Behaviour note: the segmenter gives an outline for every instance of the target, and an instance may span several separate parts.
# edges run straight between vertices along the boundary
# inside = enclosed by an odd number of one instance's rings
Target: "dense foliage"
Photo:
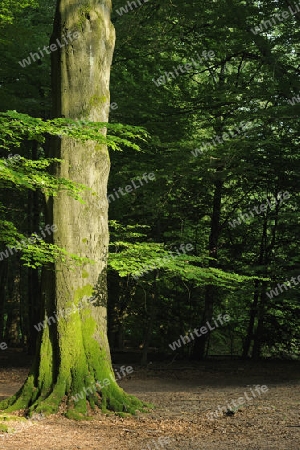
[[[299,158],[298,118],[299,114],[299,14],[288,14],[283,21],[274,16],[289,11],[290,2],[252,2],[239,0],[147,2],[140,6],[124,9],[125,0],[114,0],[112,18],[116,28],[117,40],[111,76],[111,100],[117,107],[111,109],[107,141],[115,152],[111,151],[111,174],[108,189],[110,197],[111,243],[108,277],[109,293],[109,338],[113,349],[142,348],[144,363],[150,346],[166,355],[175,356],[169,344],[191,330],[222,314],[230,314],[230,323],[176,351],[176,356],[202,357],[213,354],[227,354],[257,357],[270,356],[299,357],[299,304],[296,284],[283,284],[299,276],[299,192],[298,188]],[[70,194],[80,197],[80,187],[71,185],[67,180],[55,179],[46,169],[55,162],[47,158],[48,136],[67,134],[80,139],[104,139],[97,131],[102,124],[86,123],[82,126],[67,119],[51,118],[50,55],[23,68],[17,63],[38,48],[48,44],[53,20],[54,2],[13,2],[6,0],[0,6],[1,41],[0,88],[1,100],[0,130],[1,210],[0,236],[3,250],[46,226],[43,210],[44,195],[54,195],[58,189],[70,189]],[[42,264],[59,255],[41,240],[0,261],[1,298],[0,338],[11,345],[28,344],[33,348],[32,329],[39,316],[40,269],[25,268],[20,261]],[[190,250],[183,252],[182,246],[190,245]],[[144,174],[155,174],[152,180]]]

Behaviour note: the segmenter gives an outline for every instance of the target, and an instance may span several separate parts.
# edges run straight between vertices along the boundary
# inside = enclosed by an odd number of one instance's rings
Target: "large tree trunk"
[[[109,156],[106,146],[90,142],[84,143],[64,137],[51,145],[51,156],[62,158],[63,162],[55,168],[55,174],[89,186],[96,195],[86,192],[83,197],[86,203],[82,204],[63,192],[48,201],[48,220],[59,227],[53,238],[54,243],[65,248],[68,252],[93,259],[95,263],[78,266],[70,265],[70,261],[56,263],[54,270],[49,269],[46,274],[44,288],[44,318],[49,322],[43,331],[35,364],[23,388],[7,404],[12,405],[9,409],[29,408],[30,412],[55,413],[63,400],[67,404],[67,417],[79,417],[87,414],[88,405],[121,412],[132,412],[143,405],[138,400],[124,393],[114,379],[107,337],[107,310],[106,261],[108,249],[107,182],[109,171]],[[111,0],[91,0],[87,3],[60,0],[57,7],[52,44],[58,39],[62,44],[64,36],[77,31],[81,34],[77,39],[52,54],[52,63],[54,106],[54,116],[84,119],[104,122],[108,120],[109,90],[109,79],[115,36],[113,27],[110,21]],[[84,308],[78,307],[85,298]],[[83,398],[74,399],[80,392]],[[53,312],[60,314],[57,321]]]

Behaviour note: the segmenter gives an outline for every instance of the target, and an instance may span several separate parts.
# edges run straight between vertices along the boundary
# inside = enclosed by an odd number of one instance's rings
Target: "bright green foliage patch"
[[[109,255],[108,267],[118,273],[120,277],[125,277],[130,275],[134,277],[142,277],[156,270],[163,271],[164,276],[171,278],[174,277],[179,277],[183,280],[191,282],[196,286],[200,286],[204,284],[212,284],[227,287],[232,287],[240,283],[247,281],[252,281],[257,278],[234,273],[230,273],[218,268],[209,267],[209,263],[212,259],[205,253],[200,256],[196,256],[189,254],[179,254],[174,251],[167,249],[162,243],[144,242],[131,242],[145,235],[136,231],[137,227],[122,227],[113,220],[110,225],[119,233],[127,236],[128,240],[120,241],[113,241],[110,245],[112,249]]]
[[[6,24],[11,24],[13,21],[15,15],[21,12],[22,9],[29,7],[35,7],[39,6],[37,0],[1,0],[0,9],[0,27]]]
[[[110,148],[114,150],[122,150],[123,147],[133,148],[135,150],[140,150],[140,147],[132,140],[140,140],[145,141],[148,136],[147,132],[141,127],[136,127],[119,124],[110,124],[106,122],[91,122],[87,120],[82,121],[60,118],[45,121],[39,118],[34,118],[26,114],[22,114],[15,111],[8,111],[5,113],[0,113],[0,147],[8,149],[15,147],[19,147],[24,140],[34,140],[43,143],[47,134],[55,136],[66,136],[84,141],[91,140],[95,141],[101,144],[105,144]],[[111,130],[111,134],[104,136],[103,131],[107,129]]]
[[[86,121],[76,121],[69,119],[56,119],[46,121],[13,111],[0,114],[0,148],[10,151],[17,148],[22,150],[22,142],[27,141],[36,141],[43,145],[47,135],[66,137],[85,141],[90,140],[107,145],[114,150],[120,150],[124,147],[130,147],[136,150],[141,149],[133,140],[140,140],[144,141],[147,137],[147,133],[141,128],[119,125],[112,125],[105,123],[97,123]],[[81,193],[89,188],[64,178],[59,178],[50,174],[48,170],[52,164],[59,164],[61,160],[54,158],[41,158],[37,160],[31,160],[19,155],[17,159],[0,159],[0,188],[15,188],[19,190],[39,190],[47,196],[55,196],[60,190],[66,190],[68,194],[82,203]],[[64,250],[55,245],[40,241],[21,246],[22,254],[21,260],[28,266],[35,268],[49,262],[53,262],[58,258],[66,262],[70,258],[77,263],[92,262],[88,259],[69,254]],[[26,240],[25,236],[18,232],[16,227],[10,220],[2,220],[0,224],[0,241],[11,247],[18,247],[20,242]],[[106,137],[103,133],[104,128],[110,128],[113,134]],[[6,215],[4,207],[0,204],[2,211],[2,217]]]

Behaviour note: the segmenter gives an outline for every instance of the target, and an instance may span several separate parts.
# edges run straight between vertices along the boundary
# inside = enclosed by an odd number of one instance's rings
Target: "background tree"
[[[110,217],[131,226],[137,223],[149,226],[146,240],[171,246],[187,240],[193,244],[195,255],[219,257],[210,262],[221,269],[247,275],[271,277],[275,281],[271,268],[278,254],[286,254],[286,232],[294,242],[295,236],[285,219],[300,201],[295,188],[295,178],[299,160],[295,119],[300,104],[289,105],[288,100],[297,94],[297,68],[296,15],[257,36],[251,30],[259,22],[287,9],[287,2],[269,3],[217,2],[212,5],[208,2],[162,2],[154,7],[148,4],[122,15],[117,12],[122,2],[116,0],[113,17],[120,38],[117,42],[112,72],[112,94],[119,107],[116,112],[117,120],[146,124],[153,137],[149,145],[133,159],[131,154],[113,154],[112,159],[112,175],[109,182],[109,190],[127,184],[128,180],[150,168],[156,175],[156,182],[110,203]],[[170,314],[173,329],[168,331],[168,320],[157,318],[152,342],[161,349],[166,347],[159,330],[163,328],[168,336],[174,331],[174,338],[190,327],[189,314],[193,317],[192,326],[197,326],[214,314],[228,308],[234,317],[232,325],[235,344],[226,346],[241,354],[269,354],[279,348],[295,348],[294,321],[289,331],[292,340],[287,341],[286,327],[279,326],[280,333],[269,333],[273,323],[282,324],[281,299],[274,299],[268,305],[266,293],[273,284],[254,281],[236,289],[225,290],[202,283],[196,290],[190,283],[181,293],[178,307],[177,297],[169,283],[163,309],[170,310],[170,302],[175,302],[177,306]],[[174,68],[189,61],[204,49],[215,51],[215,59],[184,74],[175,75]],[[251,217],[249,209],[277,199],[279,192],[288,191],[292,197],[277,208]],[[198,358],[222,348],[213,334],[207,339],[197,340],[194,357]],[[248,124],[242,133],[218,143],[215,137],[233,131],[243,122]],[[124,338],[131,338],[132,316],[137,311],[129,308],[125,322],[129,329]],[[288,310],[295,311],[295,292],[282,294],[294,299]],[[259,305],[261,296],[266,307],[256,306],[257,282],[259,286]],[[154,82],[162,75],[169,79],[158,87]],[[237,217],[246,217],[234,228],[230,224]],[[281,282],[289,278],[288,271],[282,273]],[[203,149],[195,156],[191,155],[196,148]],[[293,227],[299,227],[293,214]],[[183,309],[189,311],[183,321]],[[181,324],[174,330],[174,320]],[[262,263],[260,258],[261,250],[264,254]],[[149,318],[144,310],[143,319]],[[280,343],[279,334],[285,344]],[[273,308],[275,302],[279,309]]]

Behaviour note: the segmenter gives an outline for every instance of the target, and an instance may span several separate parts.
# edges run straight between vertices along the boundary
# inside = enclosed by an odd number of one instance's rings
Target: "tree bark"
[[[220,231],[221,204],[222,198],[223,180],[217,179],[214,185],[213,212],[212,212],[210,233],[209,240],[209,256],[215,259],[210,262],[210,267],[216,267],[216,263],[218,255],[218,246]],[[201,326],[208,321],[211,322],[213,316],[214,302],[216,294],[216,289],[214,285],[207,285],[205,289],[204,309],[202,319]],[[196,360],[201,360],[205,358],[206,354],[206,349],[210,338],[210,334],[202,335],[200,339],[196,339],[194,345],[191,359]],[[221,170],[220,168],[217,173]]]
[[[61,192],[55,197],[47,200],[48,223],[54,223],[58,229],[53,236],[53,242],[71,253],[92,259],[94,263],[75,266],[68,261],[58,261],[44,273],[43,295],[45,328],[43,329],[35,364],[25,384],[17,394],[6,402],[9,410],[24,408],[40,413],[49,414],[57,412],[60,404],[65,403],[68,417],[73,418],[85,417],[88,413],[88,406],[120,412],[133,412],[143,406],[140,401],[124,393],[114,379],[107,337],[107,302],[106,263],[108,248],[108,220],[107,183],[110,163],[107,147],[93,142],[80,142],[67,137],[52,142],[50,156],[61,158],[63,162],[55,167],[54,174],[88,186],[96,194],[86,191],[83,195],[85,205],[75,200],[65,192]],[[57,7],[51,43],[63,42],[68,33],[79,32],[79,37],[56,51],[52,52],[52,72],[54,103],[54,116],[103,122],[108,121],[109,103],[109,78],[115,38],[114,28],[110,21],[111,0],[90,0],[84,4],[67,0],[59,0]],[[105,385],[104,379],[109,380],[109,384]],[[81,392],[83,398],[76,397]]]
[[[27,336],[27,351],[29,355],[34,355],[36,351],[36,345],[38,338],[38,333],[34,325],[38,323],[41,313],[40,309],[41,307],[39,300],[41,296],[41,281],[40,270],[31,268],[27,268],[27,274],[28,286],[26,303],[24,309],[29,312],[26,316],[26,326],[23,327],[23,335],[25,327],[25,333]],[[28,230],[29,234],[33,233],[38,231],[40,224],[40,192],[34,191],[30,191],[28,194]],[[31,150],[31,158],[34,160],[38,160],[38,142],[34,141]],[[24,323],[24,316],[23,321]]]

